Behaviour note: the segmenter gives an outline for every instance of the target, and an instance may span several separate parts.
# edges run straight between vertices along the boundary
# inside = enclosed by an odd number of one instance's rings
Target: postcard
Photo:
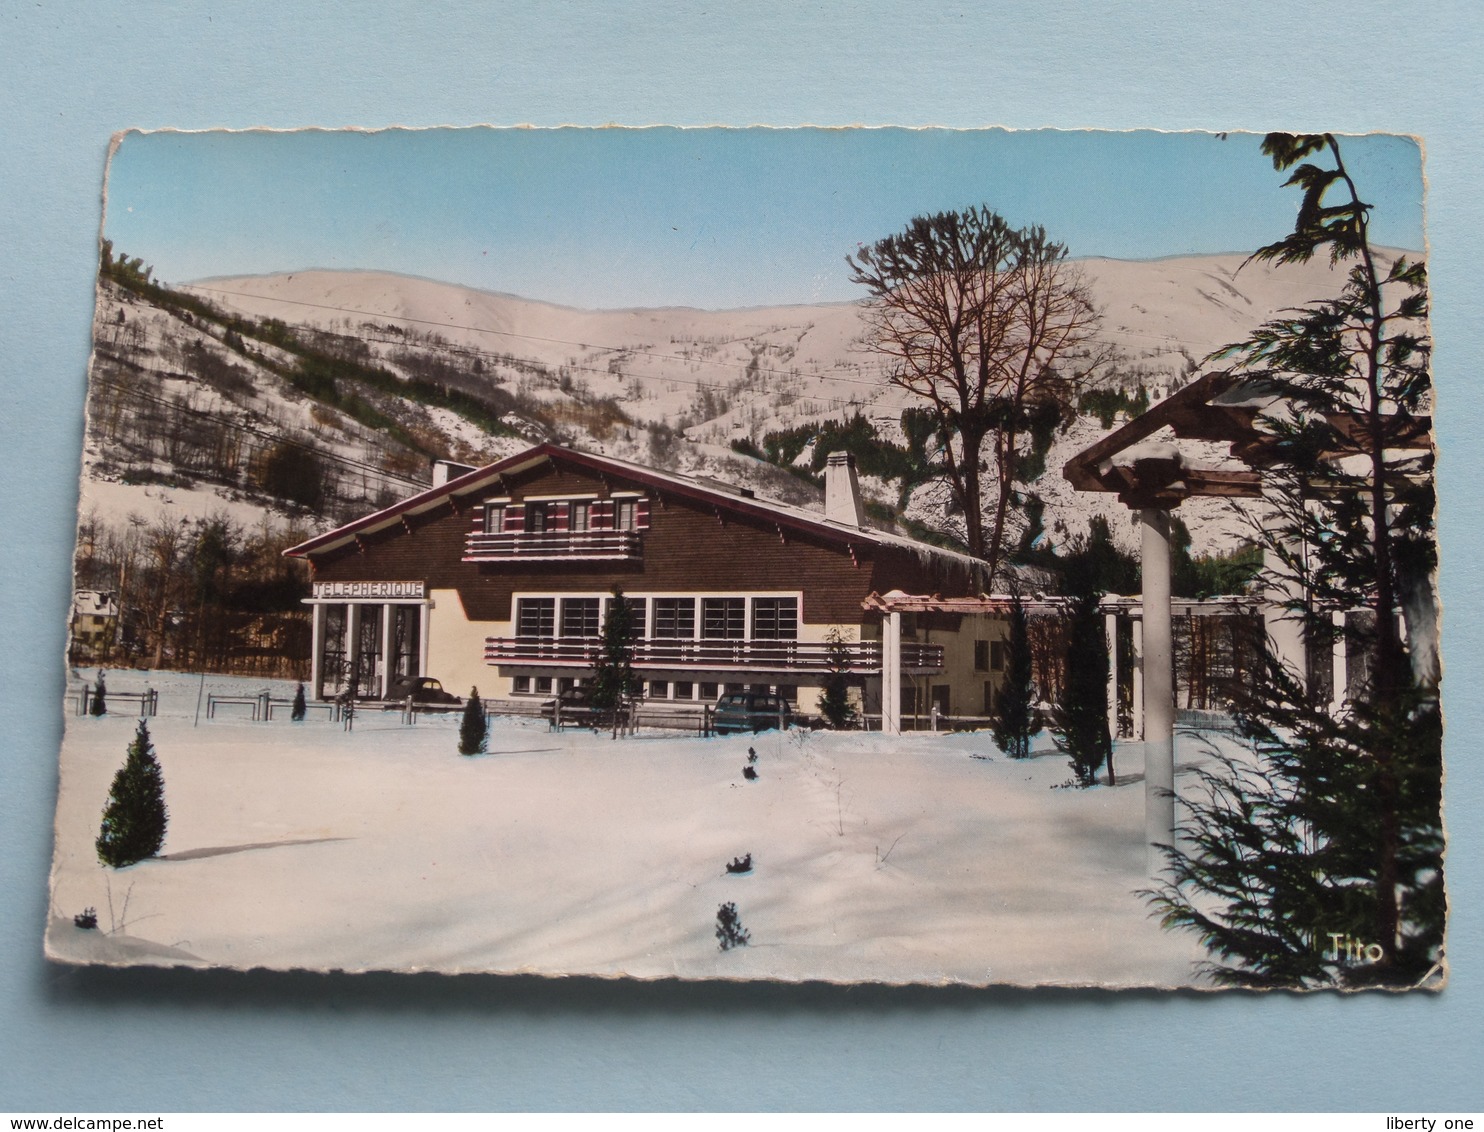
[[[1430,358],[1421,144],[1403,136],[903,129],[655,129],[132,131],[115,137],[108,166],[88,392],[47,957],[76,964],[923,984],[1201,988],[1440,988],[1446,980],[1440,693]]]

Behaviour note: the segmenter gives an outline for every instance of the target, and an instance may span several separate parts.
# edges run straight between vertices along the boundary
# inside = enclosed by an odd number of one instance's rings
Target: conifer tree
[[[638,690],[638,679],[632,668],[634,625],[633,611],[619,587],[614,586],[603,621],[601,644],[594,666],[591,701],[594,707],[609,714],[615,739],[623,706]]]
[[[458,750],[461,755],[472,755],[485,752],[487,743],[487,722],[482,704],[476,687],[473,687],[466,702],[461,721]]]
[[[844,729],[854,725],[857,718],[857,711],[849,696],[851,660],[847,642],[842,632],[837,628],[832,628],[827,634],[826,666],[827,673],[819,704],[820,711],[831,728]]]
[[[297,685],[291,708],[291,721],[303,721],[307,714],[307,707],[304,684],[300,681]]]
[[[1427,432],[1431,400],[1425,269],[1401,257],[1385,266],[1368,242],[1368,212],[1331,135],[1269,135],[1262,148],[1304,193],[1294,233],[1254,255],[1280,264],[1305,261],[1321,250],[1352,265],[1338,297],[1313,302],[1265,325],[1226,351],[1240,376],[1277,394],[1274,410],[1263,415],[1266,497],[1272,511],[1257,534],[1269,560],[1267,583],[1290,596],[1288,613],[1302,624],[1310,647],[1329,647],[1331,610],[1368,609],[1368,615],[1345,617],[1346,651],[1362,657],[1346,708],[1332,715],[1327,700],[1267,650],[1262,678],[1236,689],[1235,714],[1251,753],[1201,775],[1203,788],[1187,798],[1180,846],[1170,851],[1168,880],[1150,895],[1166,926],[1196,930],[1212,956],[1206,971],[1220,983],[1251,986],[1411,985],[1425,978],[1440,960],[1444,922],[1441,817],[1441,725],[1436,647],[1432,458]],[[1406,641],[1399,632],[1398,608],[1407,621]]]
[[[106,714],[106,701],[105,672],[100,669],[89,707],[90,714],[94,716],[102,716]]]
[[[1033,704],[1034,694],[1032,657],[1029,642],[1027,617],[1023,601],[1018,591],[1013,596],[1010,612],[1010,633],[1008,638],[1004,680],[995,705],[993,733],[996,746],[1009,757],[1020,759],[1028,756],[1031,736],[1035,729]]]
[[[100,833],[95,843],[100,862],[114,868],[121,868],[156,855],[164,841],[168,817],[161,769],[156,759],[145,720],[140,719],[134,739],[128,748],[124,766],[116,773],[102,817]]]
[[[1077,785],[1087,787],[1097,784],[1097,770],[1106,763],[1112,780],[1112,746],[1108,720],[1107,686],[1109,669],[1103,614],[1100,609],[1101,595],[1089,575],[1069,579],[1073,590],[1069,611],[1070,621],[1062,696],[1054,712],[1054,729],[1058,748],[1069,756]]]

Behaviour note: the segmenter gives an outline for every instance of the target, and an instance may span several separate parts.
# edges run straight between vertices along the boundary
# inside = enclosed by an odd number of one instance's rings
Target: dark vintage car
[[[786,697],[770,693],[745,691],[728,693],[721,696],[714,710],[713,729],[719,734],[748,731],[758,732],[774,728],[788,728],[791,722],[792,706]]]
[[[592,703],[592,687],[588,685],[578,685],[563,691],[554,699],[543,702],[541,710],[542,716],[550,722],[555,722],[557,703],[561,704],[560,719],[563,725],[588,726],[596,727],[610,724],[613,719],[606,709],[599,708]]]
[[[415,704],[449,705],[459,705],[463,703],[462,699],[445,691],[439,680],[425,676],[399,676],[392,679],[388,692],[388,700],[400,702],[404,702],[410,697]]]

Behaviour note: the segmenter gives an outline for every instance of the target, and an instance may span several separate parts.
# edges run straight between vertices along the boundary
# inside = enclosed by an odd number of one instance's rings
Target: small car
[[[719,734],[748,731],[757,732],[780,727],[786,729],[791,725],[792,706],[786,697],[770,693],[746,691],[723,694],[718,700],[714,710],[713,729]]]
[[[425,676],[400,676],[392,679],[388,692],[387,700],[404,702],[410,697],[415,704],[430,704],[461,705],[464,700],[445,691],[439,680]]]
[[[610,725],[614,720],[607,709],[597,707],[592,702],[592,685],[578,685],[558,693],[558,697],[542,704],[541,715],[555,726],[555,710],[557,703],[561,703],[561,721],[564,726],[571,725],[597,728]],[[627,722],[631,705],[625,704],[620,710],[620,723]]]

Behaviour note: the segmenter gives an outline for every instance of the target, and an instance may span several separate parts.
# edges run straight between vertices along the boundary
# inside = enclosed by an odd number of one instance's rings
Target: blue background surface
[[[695,5],[685,4],[291,3],[24,4],[11,0],[0,6],[0,462],[5,537],[0,540],[0,766],[0,1108],[15,1110],[730,1108],[1142,1108],[1439,1110],[1481,1108],[1484,760],[1479,757],[1484,656],[1479,621],[1478,459],[1484,456],[1480,329],[1480,13],[1472,3],[1244,4],[1242,13],[1210,14],[1211,5],[1147,3]],[[1440,437],[1447,728],[1451,986],[1441,995],[1341,997],[603,983],[599,981],[73,970],[41,959],[74,517],[102,174],[110,133],[121,128],[478,124],[887,124],[1376,130],[1417,133],[1426,139]]]

